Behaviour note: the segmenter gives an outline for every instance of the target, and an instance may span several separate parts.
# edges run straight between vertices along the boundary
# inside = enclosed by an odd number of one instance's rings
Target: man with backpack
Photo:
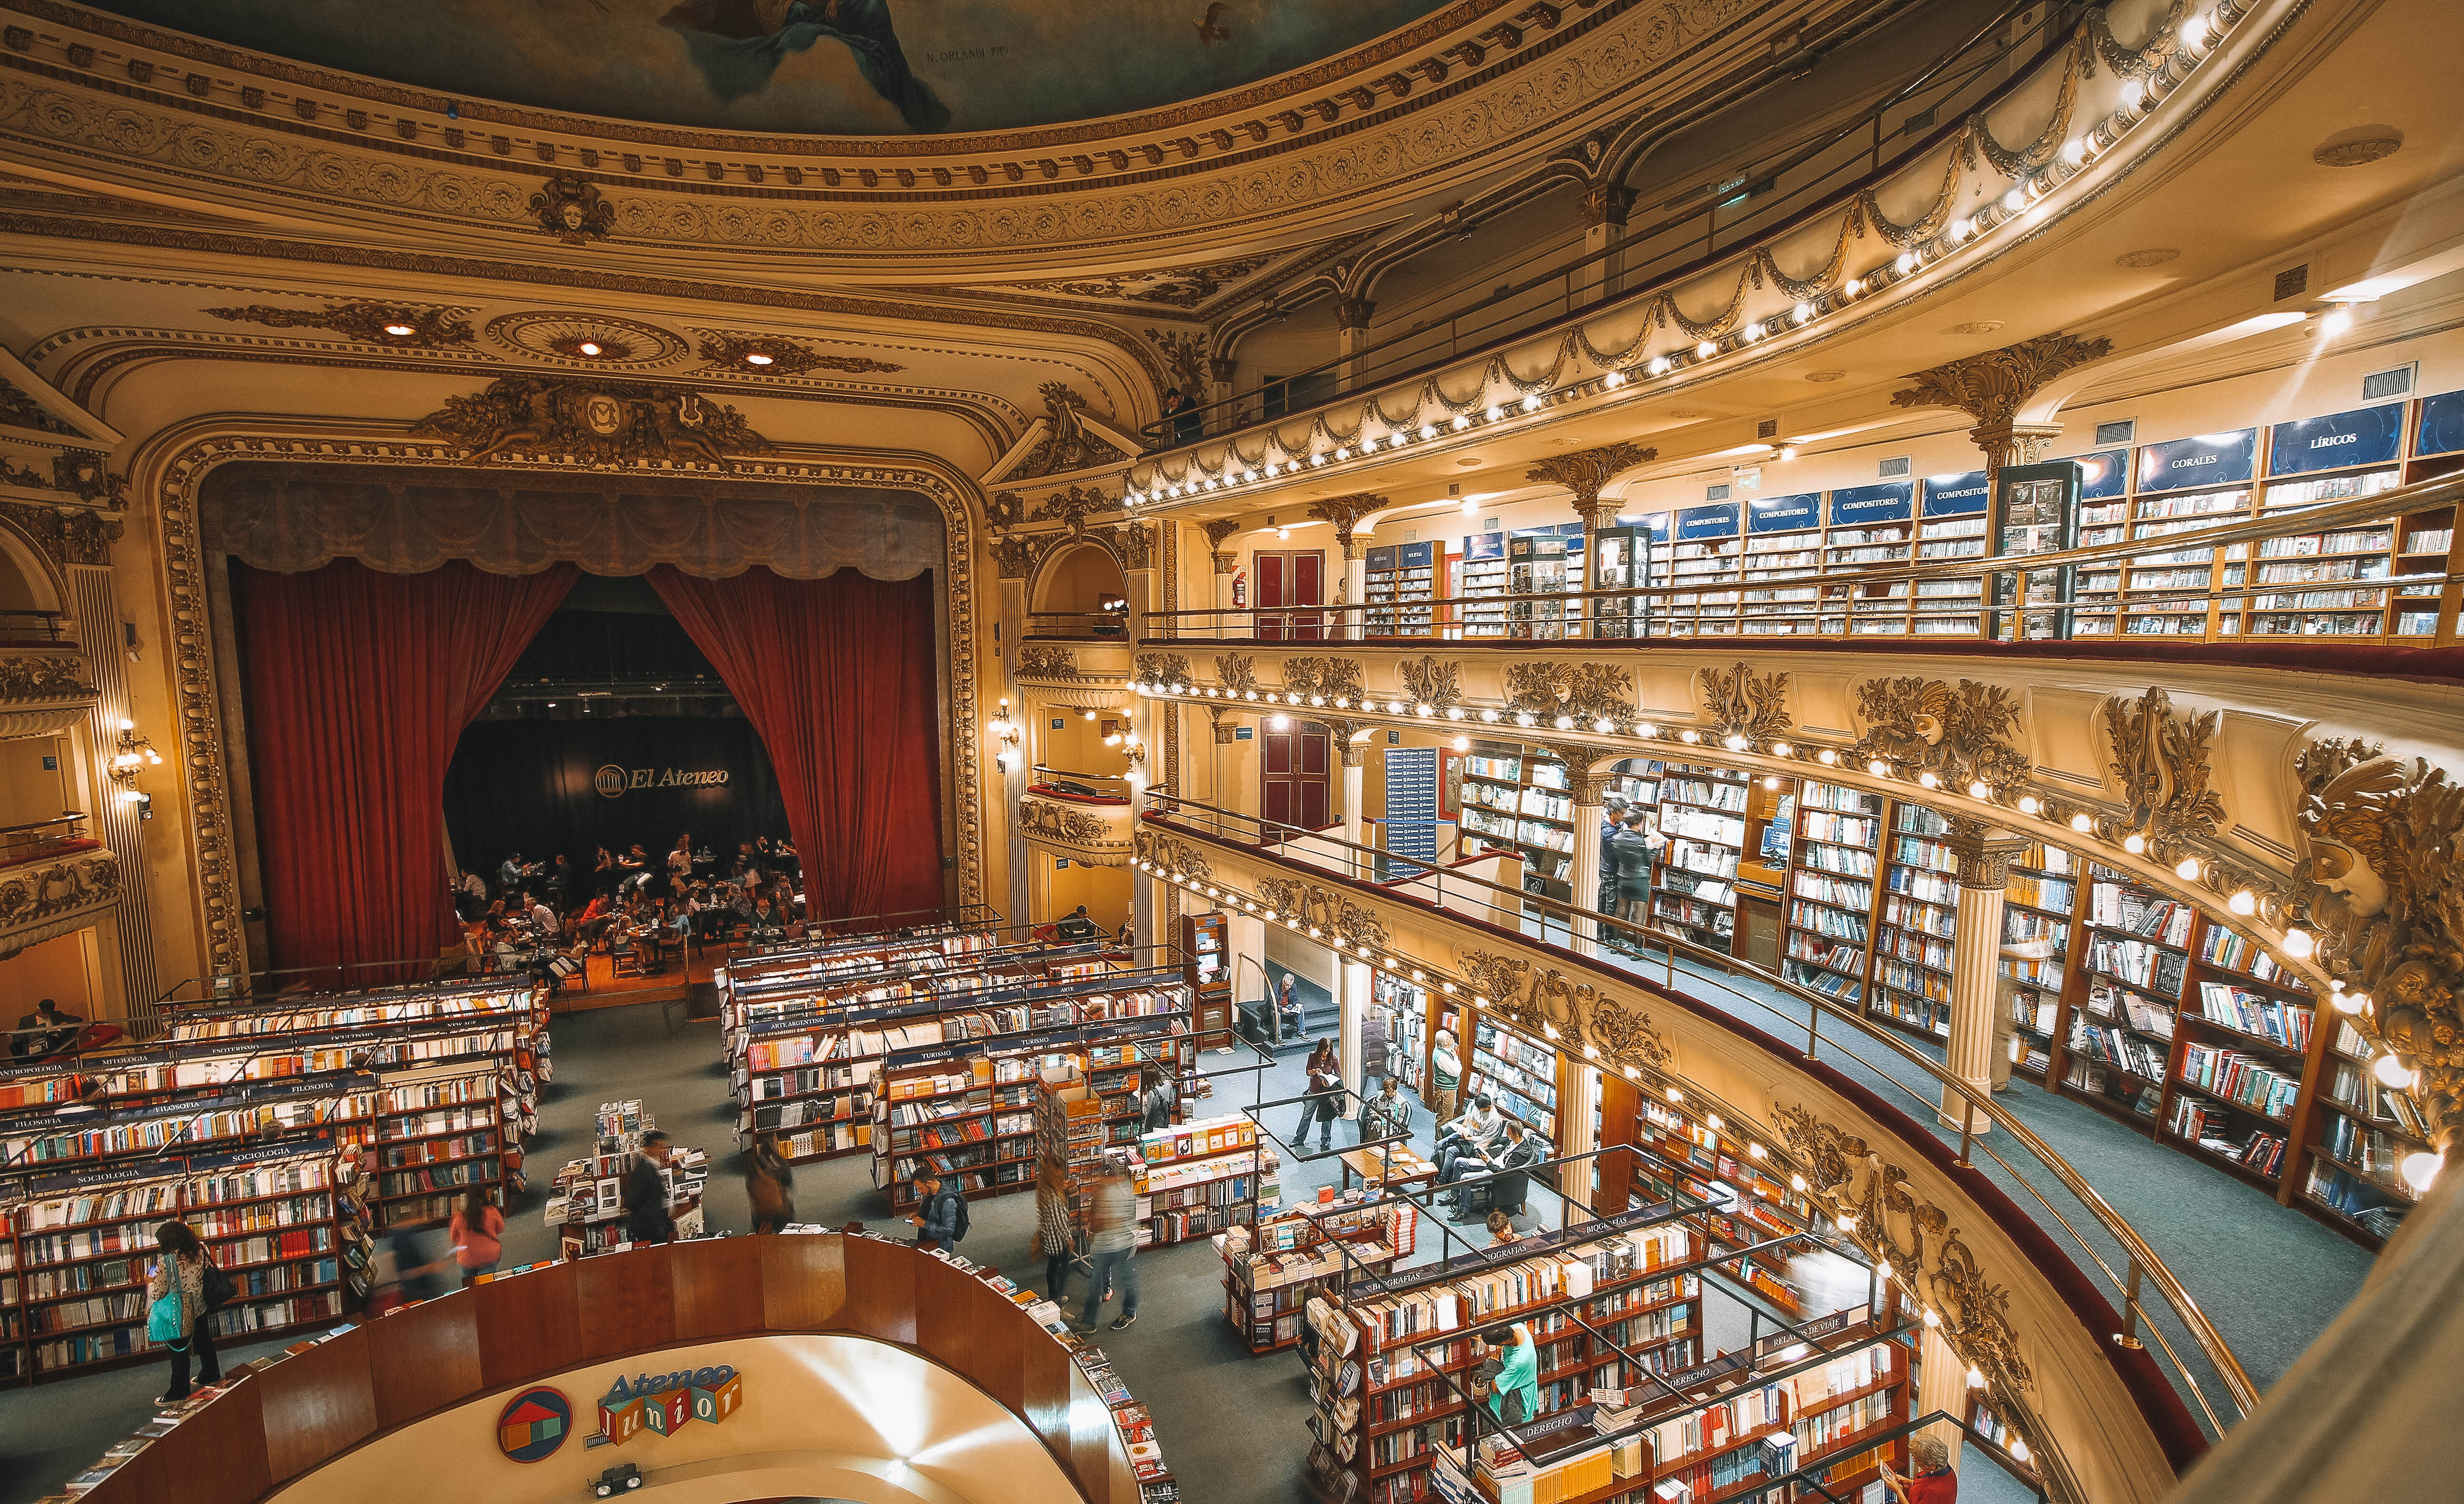
[[[907,1219],[918,1229],[917,1247],[927,1243],[955,1253],[969,1229],[969,1212],[963,1191],[937,1177],[928,1176],[918,1179],[918,1212]]]

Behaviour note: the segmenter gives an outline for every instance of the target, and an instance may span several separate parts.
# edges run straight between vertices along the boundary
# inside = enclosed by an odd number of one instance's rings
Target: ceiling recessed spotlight
[[[578,353],[586,357],[597,357],[603,353],[603,348],[598,342],[586,340],[577,344]]]
[[[775,363],[775,358],[768,354],[758,352],[749,352],[743,358],[748,366],[765,367]]]
[[[385,324],[383,329],[385,334],[396,337],[409,337],[416,333],[415,327],[407,323],[394,322]]]

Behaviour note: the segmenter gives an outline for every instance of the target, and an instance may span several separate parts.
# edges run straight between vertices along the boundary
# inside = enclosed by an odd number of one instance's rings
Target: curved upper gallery
[[[96,11],[29,0],[0,59],[0,121],[45,172],[109,180],[162,201],[363,239],[508,248],[539,240],[533,197],[553,175],[583,195],[569,229],[597,255],[724,251],[754,269],[931,281],[1005,268],[1067,278],[1288,249],[1364,229],[1545,162],[1662,118],[1752,92],[1912,8],[1909,0],[1472,0],[1286,7],[1238,0],[1189,16],[1125,0],[1057,9],[988,2],[896,9],[881,0],[628,0],[618,6],[529,7],[520,18],[474,4],[425,8],[391,22],[323,22],[293,0],[195,10],[141,2]],[[209,41],[127,17],[214,31]],[[465,45],[484,25],[490,48]]]

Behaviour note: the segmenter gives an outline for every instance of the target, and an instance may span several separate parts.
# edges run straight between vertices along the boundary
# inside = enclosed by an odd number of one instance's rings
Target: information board
[[[1437,852],[1437,828],[1439,821],[1439,777],[1437,748],[1394,748],[1384,750],[1386,848],[1389,858],[1415,858],[1433,862]],[[1381,860],[1381,880],[1417,876],[1429,869],[1418,862]]]

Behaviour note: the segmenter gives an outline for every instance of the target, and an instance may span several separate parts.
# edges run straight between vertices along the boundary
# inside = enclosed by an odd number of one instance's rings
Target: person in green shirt
[[[1492,1416],[1505,1425],[1519,1425],[1537,1417],[1539,1399],[1537,1384],[1538,1361],[1535,1342],[1528,1324],[1519,1322],[1490,1331],[1486,1340],[1502,1363],[1485,1401]]]

